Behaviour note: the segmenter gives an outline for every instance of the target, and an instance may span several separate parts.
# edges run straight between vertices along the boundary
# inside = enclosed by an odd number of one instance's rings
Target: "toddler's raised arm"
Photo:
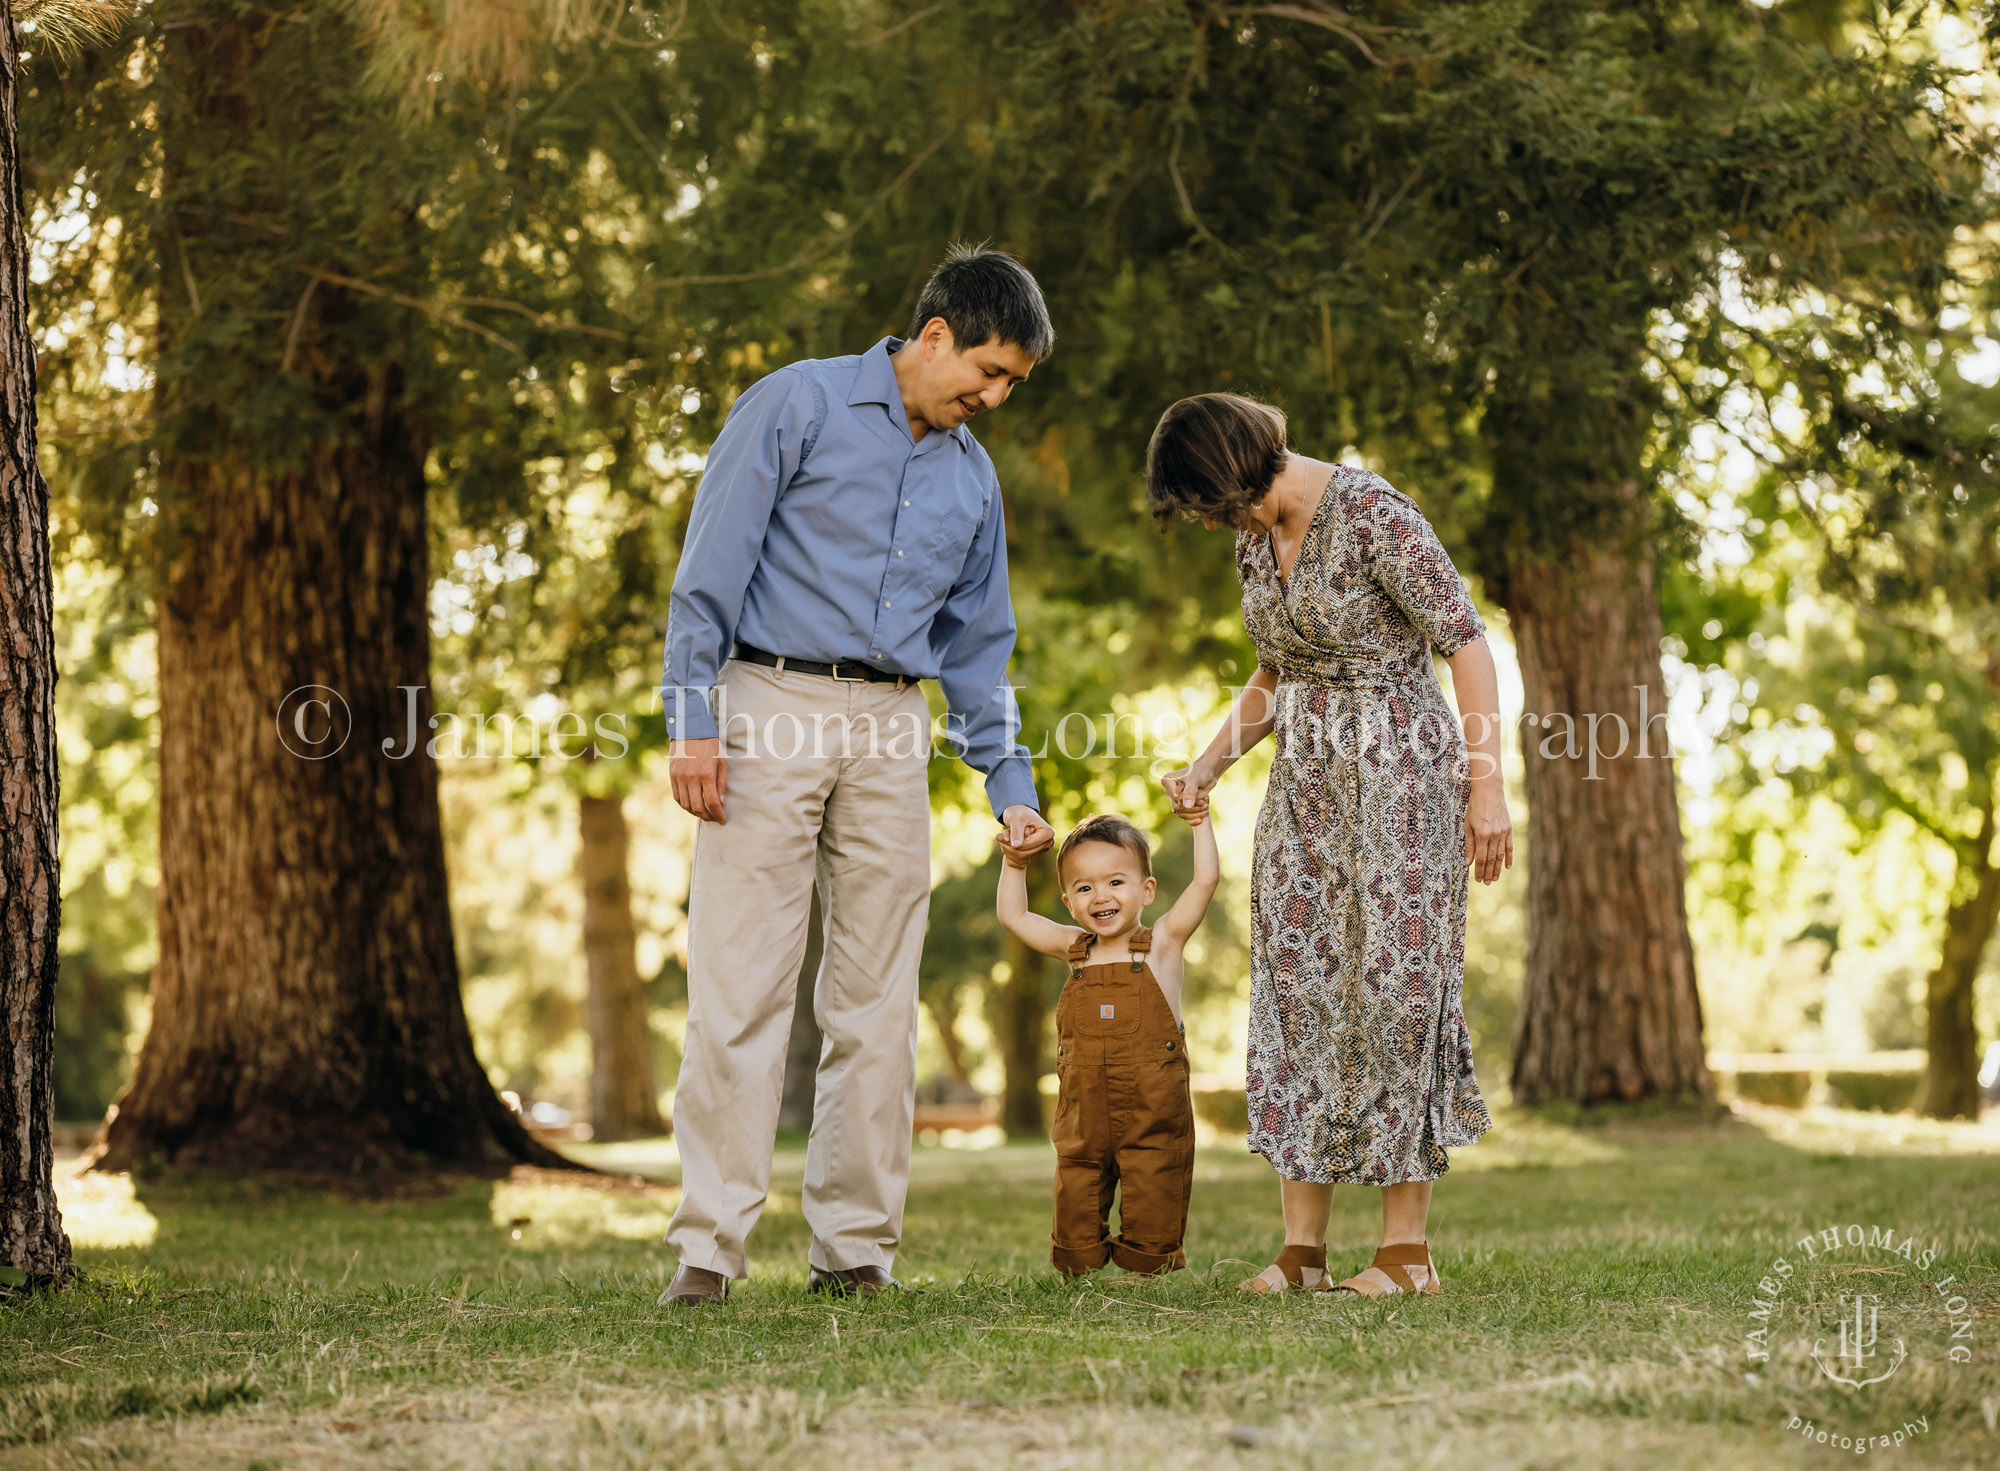
[[[1174,941],[1183,942],[1198,928],[1212,899],[1219,881],[1219,857],[1213,822],[1208,820],[1205,802],[1202,811],[1192,818],[1194,850],[1193,874],[1189,885],[1156,926]]]
[[[1026,884],[1026,861],[1018,863],[1002,846],[1005,858],[998,888],[996,912],[1003,927],[1030,948],[1046,955],[1066,957],[1070,946],[1082,931],[1076,927],[1059,924],[1032,911],[1029,907]]]

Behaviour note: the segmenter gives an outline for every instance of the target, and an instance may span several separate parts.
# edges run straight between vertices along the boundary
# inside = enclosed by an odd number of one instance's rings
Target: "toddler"
[[[1153,927],[1143,925],[1143,910],[1156,897],[1147,838],[1124,817],[1100,814],[1078,825],[1062,843],[1056,861],[1063,902],[1077,924],[1064,926],[1029,910],[1023,861],[1008,849],[996,903],[1001,924],[1030,949],[1067,959],[1070,969],[1057,1009],[1059,1094],[1052,1136],[1057,1154],[1052,1261],[1064,1275],[1079,1276],[1112,1262],[1133,1273],[1156,1274],[1186,1266],[1183,1243],[1192,1179],[1194,1133],[1184,1029],[1180,1017],[1184,945],[1204,917],[1219,876],[1217,848],[1205,801],[1178,813],[1194,827],[1194,876],[1188,888]],[[1109,1223],[1114,1190],[1119,1194],[1120,1232],[1113,1238]]]

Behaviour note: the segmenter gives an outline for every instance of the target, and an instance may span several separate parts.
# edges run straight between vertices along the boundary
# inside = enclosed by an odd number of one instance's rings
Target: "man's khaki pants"
[[[728,762],[724,824],[701,823],[696,844],[689,910],[689,1017],[673,1120],[682,1166],[683,1197],[665,1238],[681,1264],[747,1277],[745,1242],[766,1201],[790,1028],[815,884],[827,930],[812,1004],[823,1037],[803,1192],[803,1212],[813,1237],[808,1261],[821,1269],[889,1268],[898,1246],[908,1181],[914,1100],[919,966],[929,900],[928,706],[919,685],[849,682],[730,660],[719,674],[717,712]]]

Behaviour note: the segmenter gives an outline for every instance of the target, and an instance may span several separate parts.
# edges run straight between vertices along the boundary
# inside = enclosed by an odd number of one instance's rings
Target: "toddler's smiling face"
[[[1144,907],[1154,900],[1156,882],[1146,874],[1139,856],[1122,844],[1092,840],[1077,844],[1063,860],[1063,901],[1077,924],[1101,939],[1117,939],[1139,927]]]

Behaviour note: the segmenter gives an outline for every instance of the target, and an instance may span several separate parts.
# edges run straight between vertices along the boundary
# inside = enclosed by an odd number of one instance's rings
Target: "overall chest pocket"
[[[1082,1038],[1122,1038],[1134,1034],[1140,1026],[1143,998],[1131,988],[1098,986],[1079,987],[1070,1003],[1069,1022],[1073,1035]]]

